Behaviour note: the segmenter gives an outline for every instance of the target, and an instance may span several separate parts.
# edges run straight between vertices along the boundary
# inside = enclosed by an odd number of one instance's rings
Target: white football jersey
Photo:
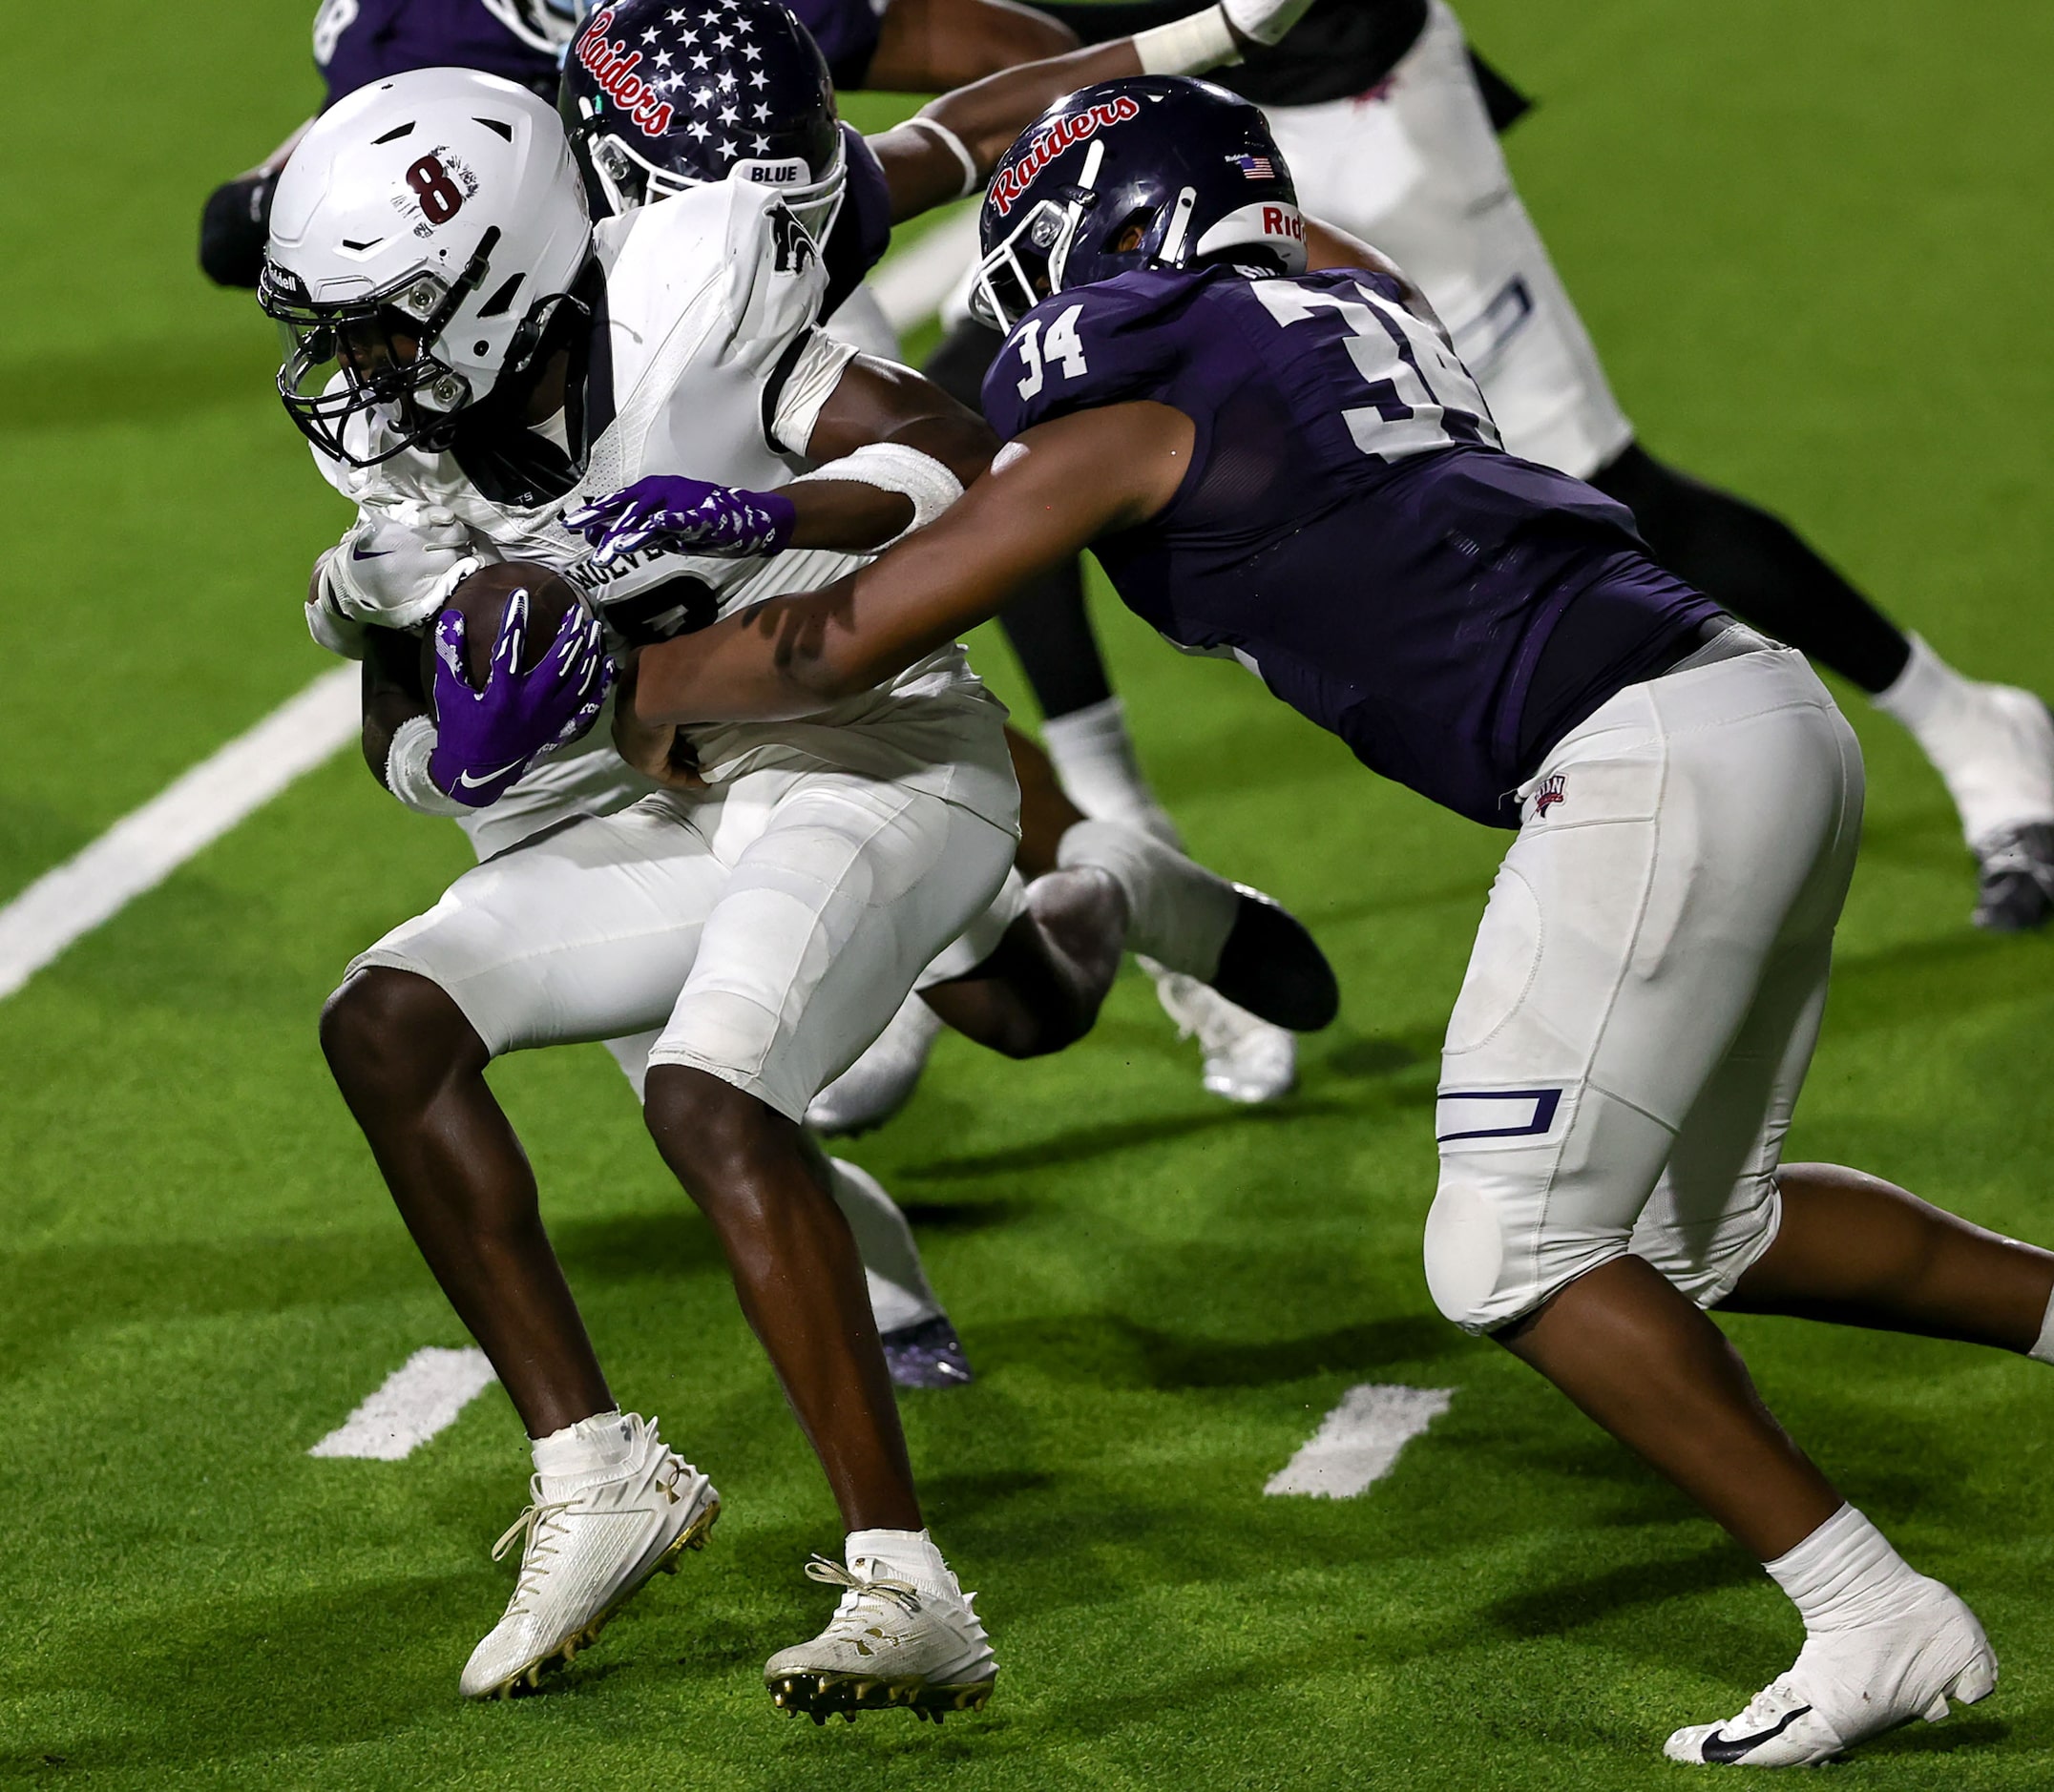
[[[745,489],[773,489],[814,465],[803,454],[819,412],[855,352],[815,326],[826,277],[811,243],[769,186],[712,182],[599,223],[595,237],[605,290],[584,391],[591,448],[581,478],[563,497],[525,509],[493,501],[477,489],[451,455],[410,448],[374,466],[355,469],[315,454],[325,478],[359,504],[414,498],[442,506],[464,522],[484,555],[547,563],[607,608],[630,604],[660,633],[701,626],[763,598],[825,586],[865,563],[865,556],[805,550],[743,561],[644,552],[600,570],[584,539],[561,527],[561,514],[652,473],[683,474]],[[979,812],[1008,813],[1013,797],[1010,766],[934,763],[928,731],[953,710],[991,703],[959,649],[952,646],[879,687],[803,723],[747,724],[699,731],[692,740],[706,777],[716,781],[767,764],[817,764],[929,787]],[[540,761],[500,801],[464,824],[482,852],[495,850],[568,812],[622,807],[652,788],[613,755],[606,717],[576,745]],[[603,752],[613,768],[581,761]],[[895,741],[911,726],[911,747]]]

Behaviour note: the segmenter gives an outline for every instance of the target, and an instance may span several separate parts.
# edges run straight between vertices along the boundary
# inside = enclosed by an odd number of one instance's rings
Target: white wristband
[[[795,484],[820,480],[841,480],[861,483],[907,496],[913,504],[913,517],[907,529],[873,552],[879,552],[936,519],[963,493],[962,484],[947,467],[928,454],[898,443],[869,443],[849,455],[824,465],[791,482]]]
[[[409,808],[421,813],[454,818],[476,812],[472,807],[457,802],[432,782],[428,764],[437,743],[436,723],[425,715],[403,721],[392,736],[386,767],[386,784],[392,796]]]
[[[964,181],[956,198],[967,197],[980,188],[984,183],[975,159],[961,138],[949,127],[937,119],[923,114],[917,114],[905,121],[908,126],[920,129],[930,134],[956,157],[964,170]]]
[[[1214,6],[1202,12],[1135,34],[1132,41],[1144,74],[1168,75],[1195,75],[1217,67],[1240,62],[1243,58],[1223,8]]]

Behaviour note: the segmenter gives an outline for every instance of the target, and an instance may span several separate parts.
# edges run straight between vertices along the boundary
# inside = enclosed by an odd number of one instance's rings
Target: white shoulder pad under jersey
[[[684,474],[742,487],[774,486],[805,468],[804,445],[777,441],[773,425],[792,369],[812,344],[826,277],[811,242],[771,187],[724,180],[697,187],[599,224],[595,246],[606,274],[604,377],[610,385],[612,418],[599,420],[583,489],[609,491],[649,473]]]

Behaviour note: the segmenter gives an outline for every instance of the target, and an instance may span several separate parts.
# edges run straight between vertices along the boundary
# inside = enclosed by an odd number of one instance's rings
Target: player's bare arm
[[[937,461],[966,487],[989,465],[999,445],[984,421],[919,374],[898,365],[859,354],[823,407],[806,449],[809,458],[823,465],[824,474],[792,486],[787,492],[799,514],[790,546],[859,551],[879,546],[902,533],[914,521],[914,504],[905,493],[832,477],[832,463],[872,445],[889,444],[909,448]]]
[[[1026,126],[1054,101],[1085,86],[1148,73],[1200,73],[1237,60],[1258,43],[1276,43],[1305,10],[1310,0],[1238,0],[1236,7],[1214,6],[1156,31],[1078,50],[1068,28],[1032,12],[1033,31],[996,32],[994,59],[983,69],[948,63],[965,84],[933,101],[910,122],[867,139],[885,173],[895,223],[976,190]],[[991,0],[897,0],[886,14],[885,34],[871,71],[871,85],[893,86],[879,71],[916,59],[892,54],[894,40],[912,41],[916,29],[932,34],[945,22],[953,38],[975,15],[995,25],[1026,9],[994,5]],[[912,92],[948,82],[907,80],[911,66],[899,77]],[[940,73],[940,66],[930,56],[917,60],[920,73]]]
[[[653,648],[643,656],[635,707],[643,721],[689,723],[800,718],[877,684],[1000,610],[1020,583],[1107,533],[1142,522],[1171,502],[1189,466],[1194,431],[1187,416],[1153,402],[1120,405],[1042,425],[1022,434],[946,514],[858,573],[818,593],[770,600],[698,633]]]
[[[867,85],[880,90],[917,93],[950,88],[1034,59],[1057,55],[1076,45],[1076,33],[1051,17],[1012,0],[895,0],[884,10],[878,41],[867,75]]]
[[[911,368],[860,355],[849,363],[811,427],[805,448],[819,469],[774,490],[746,490],[683,475],[653,474],[566,515],[565,524],[592,540],[602,562],[646,549],[743,558],[767,556],[788,548],[857,552],[877,549],[941,513],[990,463],[998,440],[983,421]]]
[[[367,764],[379,782],[389,787],[388,763],[394,737],[405,721],[429,715],[419,675],[421,645],[417,635],[376,626],[366,628],[362,683],[363,698],[362,748]]]

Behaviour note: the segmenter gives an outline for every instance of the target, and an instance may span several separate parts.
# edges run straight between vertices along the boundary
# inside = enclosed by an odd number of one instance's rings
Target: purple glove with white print
[[[651,545],[662,552],[742,558],[771,556],[786,548],[797,521],[793,502],[782,492],[740,490],[687,477],[656,475],[643,478],[562,518],[566,528],[583,534],[596,550],[596,560],[602,565]]]
[[[435,618],[434,704],[437,740],[428,764],[430,781],[453,800],[472,807],[485,807],[504,793],[543,749],[575,740],[591,729],[615,677],[597,617],[580,606],[566,612],[551,646],[529,670],[520,670],[529,629],[529,593],[516,589],[507,600],[483,690],[473,687],[467,673],[466,615],[454,607],[443,609]]]

